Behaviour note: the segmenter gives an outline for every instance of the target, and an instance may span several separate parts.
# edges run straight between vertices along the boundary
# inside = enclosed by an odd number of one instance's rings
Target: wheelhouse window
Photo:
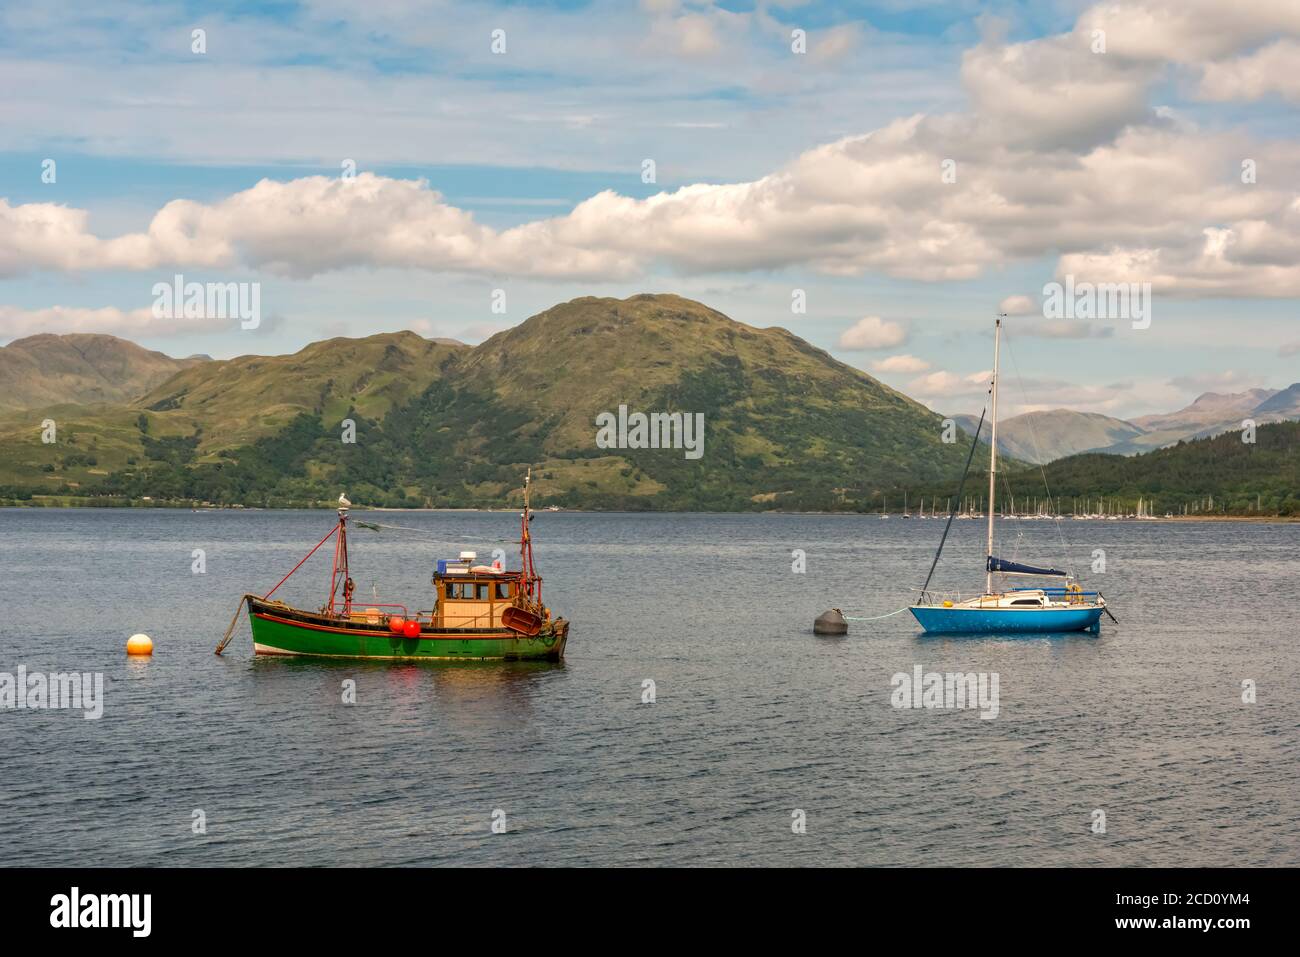
[[[452,600],[470,600],[487,601],[489,596],[489,583],[461,582],[447,582],[445,586],[445,598]]]
[[[495,583],[495,598],[499,600],[510,598],[510,582],[501,581]]]

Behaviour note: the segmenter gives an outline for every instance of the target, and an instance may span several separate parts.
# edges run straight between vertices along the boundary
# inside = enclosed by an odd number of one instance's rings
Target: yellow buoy
[[[151,655],[153,651],[153,643],[150,637],[144,634],[135,634],[128,639],[126,647],[128,655]]]
[[[950,600],[943,600],[943,607],[948,608],[953,607],[953,602]]]

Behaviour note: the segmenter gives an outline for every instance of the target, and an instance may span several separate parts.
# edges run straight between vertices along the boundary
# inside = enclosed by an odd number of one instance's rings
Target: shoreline
[[[191,512],[332,511],[337,507],[332,504],[305,506],[204,506],[151,503],[49,503],[11,502],[0,505],[0,510],[19,509],[95,510],[100,509],[125,510],[135,509]],[[533,509],[534,514],[563,514],[690,515],[748,515],[833,516],[867,518],[880,518],[879,512],[767,510],[733,510],[729,511],[652,509],[640,510],[561,508],[554,511],[543,507]],[[1300,515],[1178,515],[1139,518],[1135,516],[1077,519],[1082,522],[1218,523],[1283,524],[1300,523]],[[352,505],[352,513],[515,513],[520,507],[401,507]],[[888,513],[890,519],[920,522],[946,521],[946,516],[923,518],[914,515],[904,520],[900,513]],[[1056,519],[1019,518],[1030,523],[1050,523]],[[1076,522],[1072,515],[1062,515],[1060,522]],[[964,520],[985,521],[984,515]]]

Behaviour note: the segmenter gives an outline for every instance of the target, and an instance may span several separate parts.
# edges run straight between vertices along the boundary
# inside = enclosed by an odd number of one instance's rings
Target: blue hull
[[[1082,607],[1019,609],[993,608],[989,609],[929,606],[914,606],[909,610],[927,633],[961,633],[980,634],[1003,633],[1044,633],[1098,630],[1102,607]]]

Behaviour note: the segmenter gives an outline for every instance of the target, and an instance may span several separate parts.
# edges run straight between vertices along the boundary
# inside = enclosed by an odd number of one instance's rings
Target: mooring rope
[[[381,529],[387,529],[413,531],[427,534],[429,530],[421,528],[407,526],[357,520],[353,523],[358,527],[377,531]]]
[[[216,648],[214,653],[220,657],[233,636],[236,627],[245,604],[250,599],[258,596],[246,592],[240,599],[230,624]]]
[[[843,616],[846,621],[870,621],[879,620],[893,616],[907,610],[911,606],[903,606],[902,608],[884,615],[868,617]]]

